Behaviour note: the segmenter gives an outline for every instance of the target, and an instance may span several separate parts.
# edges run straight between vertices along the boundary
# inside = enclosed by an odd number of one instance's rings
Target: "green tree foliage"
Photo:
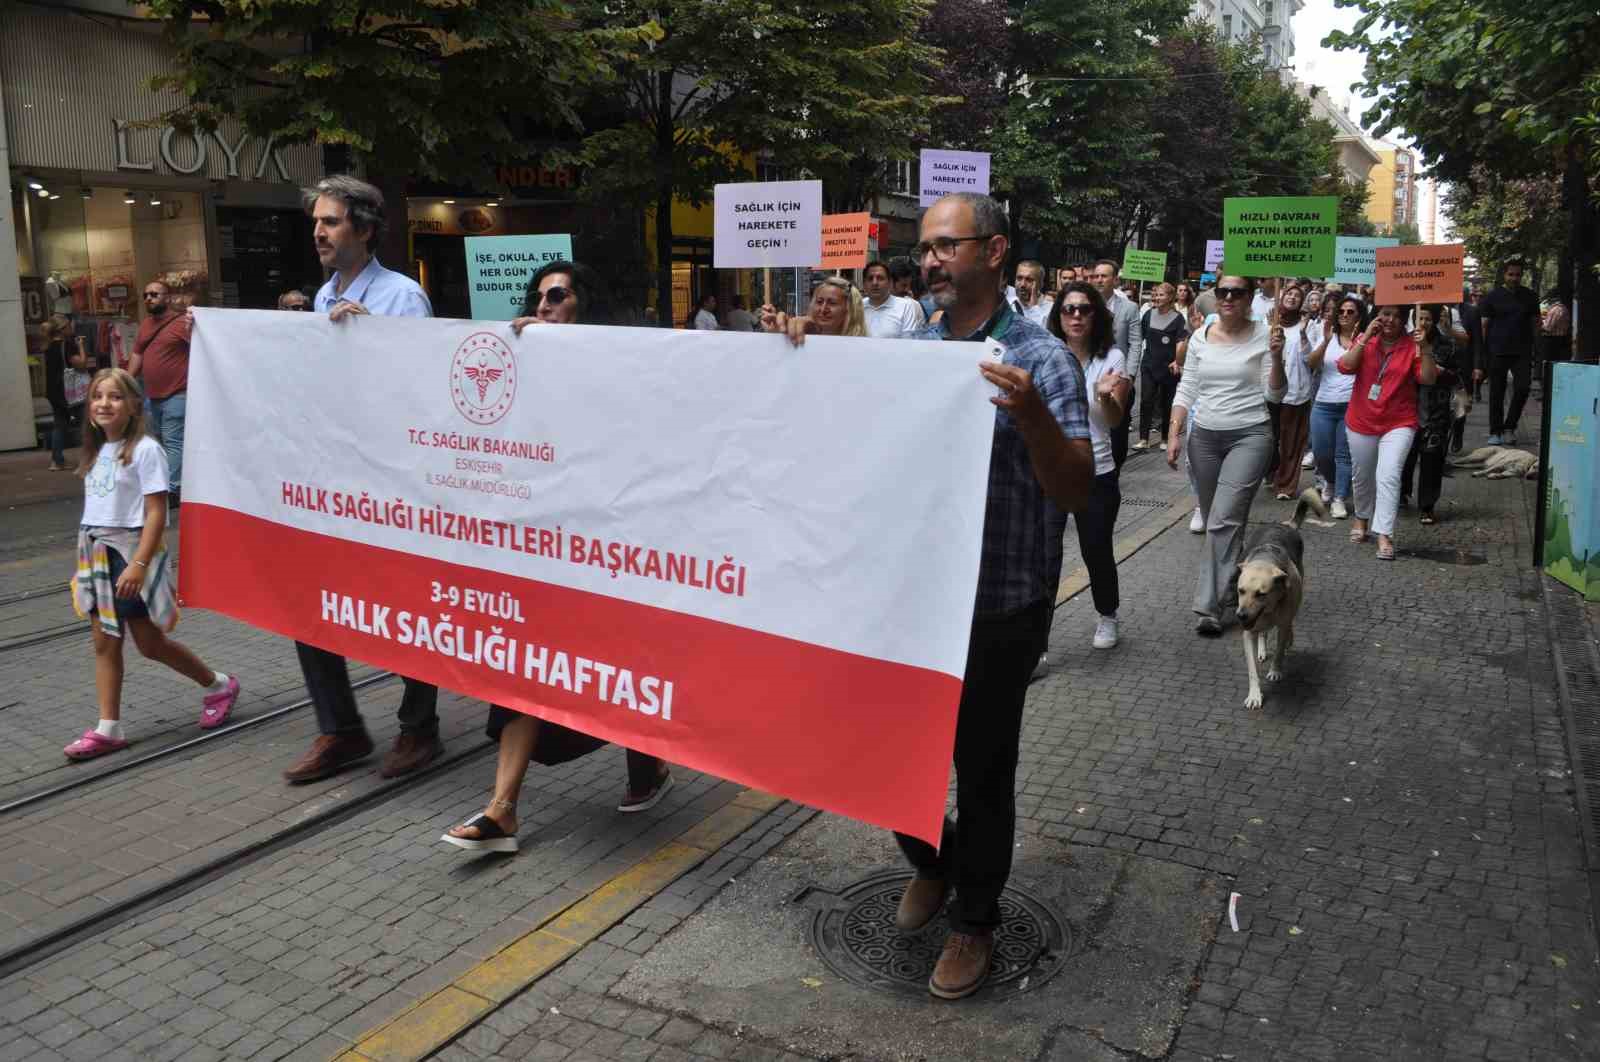
[[[615,61],[654,36],[648,19],[585,29],[574,25],[562,0],[458,0],[447,5],[408,0],[367,0],[358,6],[330,0],[152,0],[146,5],[152,16],[166,21],[178,50],[177,73],[157,79],[158,87],[176,90],[188,101],[167,117],[180,125],[213,128],[221,115],[235,115],[252,131],[281,141],[345,145],[369,168],[384,173],[460,180],[478,176],[486,159],[504,158],[521,148],[522,124],[511,118],[535,105],[542,115],[577,125],[575,102],[580,91],[613,80]]]
[[[1352,31],[1332,33],[1327,43],[1338,49],[1359,49],[1367,54],[1363,91],[1378,100],[1363,119],[1380,134],[1404,127],[1438,177],[1469,183],[1475,166],[1482,165],[1500,179],[1561,177],[1570,224],[1569,251],[1576,267],[1567,275],[1577,280],[1585,307],[1600,307],[1600,280],[1594,272],[1600,249],[1600,222],[1587,190],[1600,153],[1600,81],[1595,58],[1600,52],[1600,23],[1592,0],[1559,0],[1535,5],[1513,0],[1459,0],[1445,5],[1429,0],[1338,0],[1340,6],[1357,8],[1362,14]],[[1580,314],[1578,350],[1591,355],[1600,350],[1600,314]]]
[[[623,104],[620,122],[587,135],[582,148],[590,193],[622,205],[653,210],[656,223],[657,306],[671,306],[672,201],[706,202],[717,182],[750,179],[750,155],[769,152],[787,171],[822,179],[833,210],[856,208],[881,184],[884,158],[909,156],[912,144],[926,137],[929,112],[942,100],[930,93],[928,72],[936,67],[938,52],[915,36],[927,12],[926,0],[888,0],[866,5],[849,0],[818,0],[802,5],[773,5],[763,0],[574,0],[582,25],[601,27],[647,20],[658,29],[658,38],[618,64],[619,84],[609,92]]]
[[[1541,276],[1553,276],[1557,263],[1557,251],[1567,238],[1560,180],[1553,176],[1505,179],[1482,163],[1474,166],[1466,179],[1448,185],[1443,196],[1456,236],[1464,243],[1467,254],[1479,264],[1480,272],[1491,276],[1498,265],[1514,255],[1527,259]]]

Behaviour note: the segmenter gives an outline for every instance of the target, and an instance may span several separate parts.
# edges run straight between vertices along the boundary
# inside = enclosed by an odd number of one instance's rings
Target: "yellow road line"
[[[781,798],[753,790],[746,790],[677,837],[564,909],[388,1022],[360,1037],[351,1049],[338,1056],[338,1062],[411,1062],[426,1057],[512,996],[540,979],[679,877],[694,868],[783,802]]]

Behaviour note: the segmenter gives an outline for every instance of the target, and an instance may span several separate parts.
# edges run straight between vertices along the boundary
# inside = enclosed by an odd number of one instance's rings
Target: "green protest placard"
[[[1123,278],[1139,281],[1160,282],[1165,279],[1167,252],[1160,252],[1130,249],[1126,251],[1121,273]]]
[[[1262,197],[1225,199],[1223,274],[1248,277],[1287,276],[1327,277],[1333,274],[1338,221],[1338,199],[1330,197]]]

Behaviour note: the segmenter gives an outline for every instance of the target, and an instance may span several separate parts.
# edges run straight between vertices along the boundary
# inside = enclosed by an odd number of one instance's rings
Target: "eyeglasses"
[[[291,302],[282,308],[289,311],[298,311],[309,312],[312,306],[307,302]]]
[[[1241,300],[1248,297],[1250,288],[1245,287],[1219,286],[1214,289],[1216,298],[1220,300]]]
[[[1352,307],[1347,307],[1339,309],[1339,316],[1358,316],[1359,312],[1358,310]]]
[[[924,260],[931,251],[939,261],[950,261],[955,257],[960,243],[966,242],[987,240],[999,234],[987,234],[959,237],[941,237],[919,243],[912,248],[913,260],[920,262]]]
[[[148,299],[153,299],[162,297],[162,293],[158,292],[143,292],[143,298]]]
[[[572,294],[570,290],[557,284],[545,290],[542,294],[542,300],[552,306],[559,306]]]
[[[1064,316],[1091,316],[1094,311],[1093,306],[1087,303],[1063,303],[1059,312]]]

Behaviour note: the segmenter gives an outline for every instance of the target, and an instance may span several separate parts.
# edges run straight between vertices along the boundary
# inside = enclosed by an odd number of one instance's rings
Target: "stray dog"
[[[1244,705],[1252,710],[1262,708],[1263,700],[1257,663],[1266,663],[1270,649],[1272,661],[1266,677],[1270,683],[1281,680],[1285,655],[1293,643],[1293,625],[1304,595],[1303,542],[1299,529],[1309,510],[1326,520],[1328,514],[1317,491],[1310,488],[1300,494],[1293,517],[1281,523],[1265,525],[1252,530],[1246,544],[1244,559],[1237,569],[1238,604],[1236,612],[1248,668],[1249,690]]]
[[[1503,479],[1510,478],[1531,479],[1538,477],[1539,462],[1537,456],[1529,452],[1518,450],[1505,450],[1488,460],[1484,467],[1473,473],[1474,478]]]
[[[1501,479],[1510,478],[1536,478],[1539,464],[1537,455],[1520,449],[1495,446],[1487,446],[1476,449],[1453,463],[1458,467],[1482,466],[1472,474],[1477,478]]]

